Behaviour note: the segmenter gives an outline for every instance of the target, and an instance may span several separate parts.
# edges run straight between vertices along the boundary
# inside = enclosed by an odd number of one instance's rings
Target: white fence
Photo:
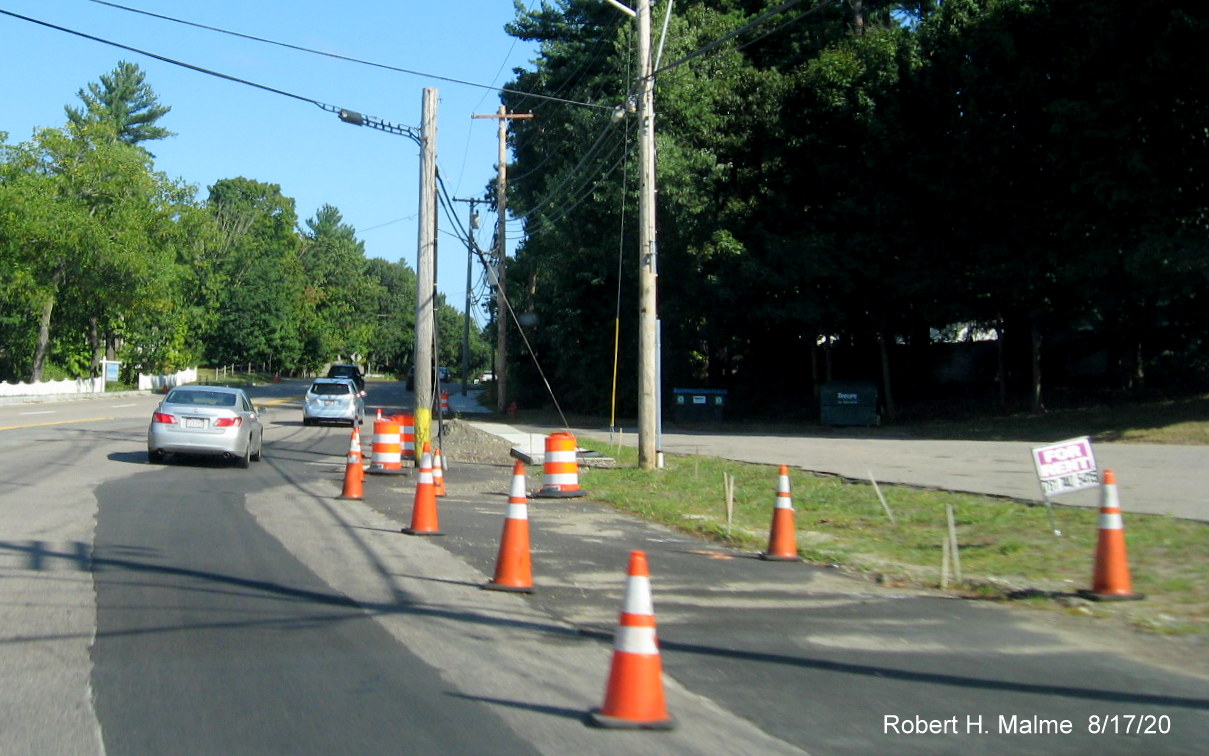
[[[46,381],[34,383],[0,383],[0,396],[44,396],[100,393],[103,389],[104,381],[100,377],[89,379],[68,379],[57,381]]]
[[[102,377],[87,379],[68,379],[57,381],[46,381],[34,383],[0,383],[0,397],[34,397],[95,394],[104,392],[105,382]],[[139,374],[137,387],[141,390],[153,390],[197,381],[197,368],[190,368],[173,374],[151,376]]]
[[[193,367],[170,375],[163,375],[151,376],[139,374],[138,379],[138,386],[139,390],[156,389],[162,389],[166,387],[174,387],[182,384],[196,382],[198,378],[197,368]]]

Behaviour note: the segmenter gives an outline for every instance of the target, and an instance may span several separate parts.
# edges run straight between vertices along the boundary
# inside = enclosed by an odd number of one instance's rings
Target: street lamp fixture
[[[318,104],[320,108],[326,111],[335,113],[341,121],[354,125],[367,127],[386,132],[409,137],[418,144],[423,145],[420,130],[414,127],[393,123],[371,115],[367,115],[347,109],[335,107],[323,104]]]

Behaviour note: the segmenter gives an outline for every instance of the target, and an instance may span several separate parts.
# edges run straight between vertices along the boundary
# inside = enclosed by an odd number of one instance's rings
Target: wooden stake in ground
[[[723,476],[727,532],[728,537],[731,533],[733,520],[734,502],[734,477],[724,471]]]
[[[947,534],[942,540],[942,559],[940,585],[940,589],[946,589],[949,583],[950,563],[950,540]]]
[[[954,511],[951,503],[946,503],[946,510],[948,529],[948,543],[953,565],[953,575],[955,580],[960,583],[962,580],[962,575],[957,537],[955,523]]]
[[[868,471],[870,480],[881,504],[885,511],[892,526],[896,527],[896,521],[892,512],[885,498],[882,493],[878,484],[873,475],[871,470]]]

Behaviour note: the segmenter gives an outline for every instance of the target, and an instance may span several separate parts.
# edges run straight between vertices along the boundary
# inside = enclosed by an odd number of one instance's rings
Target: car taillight
[[[216,427],[236,427],[240,426],[242,422],[242,418],[238,417],[222,417],[214,419],[212,426]]]
[[[176,418],[172,415],[160,412],[153,413],[153,423],[170,424],[176,424],[177,422]]]

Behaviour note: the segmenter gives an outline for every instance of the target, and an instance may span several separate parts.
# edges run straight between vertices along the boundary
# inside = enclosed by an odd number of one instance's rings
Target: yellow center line
[[[295,396],[258,402],[264,406],[274,406],[286,403],[292,401],[300,400],[304,398],[301,394],[300,396]],[[259,403],[255,400],[252,400],[254,404]]]
[[[69,424],[95,422],[111,420],[116,419],[113,417],[96,417],[94,418],[88,418],[72,420],[64,420],[30,424],[0,427],[0,431],[23,429]]]

